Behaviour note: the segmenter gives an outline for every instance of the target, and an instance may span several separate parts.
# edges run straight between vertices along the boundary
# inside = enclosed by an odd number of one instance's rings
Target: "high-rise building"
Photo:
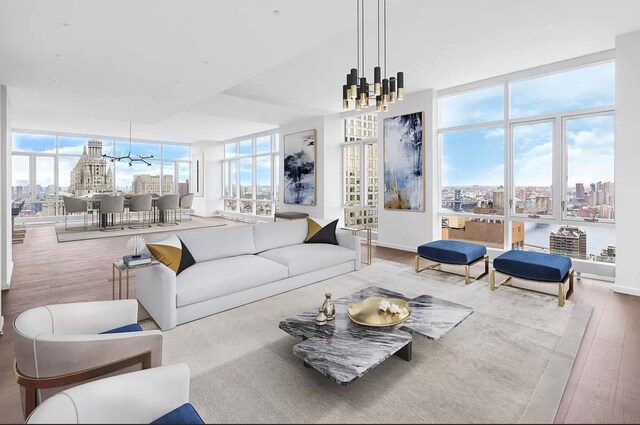
[[[86,146],[83,147],[83,153],[74,168],[70,173],[70,179],[69,192],[77,196],[81,196],[92,193],[105,192],[111,192],[113,189],[113,176],[111,168],[107,166],[107,162],[102,156],[102,141],[96,140],[89,140]]]
[[[584,185],[583,183],[576,183],[576,198],[585,200],[586,196]]]
[[[189,192],[189,181],[188,179],[184,182],[179,182],[179,185],[178,194],[182,196],[187,195]]]
[[[499,186],[496,190],[493,191],[493,207],[497,209],[502,208],[504,208],[504,190],[503,186]]]
[[[551,198],[548,196],[536,196],[535,210],[536,214],[540,214],[547,215],[551,213],[552,209]]]
[[[136,174],[133,177],[132,189],[134,193],[139,194],[153,193],[158,194],[170,194],[174,193],[174,178],[170,175],[166,175],[162,177],[162,189],[160,186],[160,176],[158,175],[141,174],[141,175]]]
[[[587,259],[587,234],[576,226],[562,226],[558,231],[550,233],[549,238],[550,253],[555,254],[562,255],[580,259]]]

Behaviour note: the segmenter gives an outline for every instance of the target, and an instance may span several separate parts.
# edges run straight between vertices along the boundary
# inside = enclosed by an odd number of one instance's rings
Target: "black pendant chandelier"
[[[378,49],[378,64],[374,68],[374,81],[372,85],[367,83],[367,79],[365,75],[365,0],[356,0],[357,4],[357,67],[350,70],[346,77],[346,83],[343,87],[343,109],[347,110],[353,108],[360,110],[370,107],[370,98],[375,100],[376,112],[388,111],[389,105],[404,99],[404,72],[397,72],[397,77],[387,78],[387,0],[382,0],[382,26],[383,50],[380,41],[381,35],[381,0],[377,0],[378,10],[377,45]],[[381,56],[383,60],[383,65],[381,69]]]
[[[133,166],[133,162],[140,162],[144,163],[148,166],[153,165],[146,160],[154,158],[154,155],[145,156],[139,155],[135,156],[131,156],[132,136],[131,127],[131,123],[130,121],[129,131],[130,135],[129,140],[129,150],[127,155],[121,156],[113,156],[105,154],[101,154],[103,158],[108,159],[112,162],[116,161],[127,160],[129,161],[129,166]]]

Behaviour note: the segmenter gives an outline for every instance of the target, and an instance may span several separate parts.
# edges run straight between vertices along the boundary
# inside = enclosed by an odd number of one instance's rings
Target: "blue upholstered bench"
[[[573,290],[573,280],[574,272],[572,268],[572,262],[570,258],[558,255],[539,252],[516,250],[510,250],[495,258],[493,262],[493,269],[491,273],[491,290],[494,291],[498,287],[503,285],[512,286],[509,282],[513,278],[543,284],[558,284],[558,306],[564,306],[565,298],[569,296]],[[498,272],[508,276],[505,280],[496,285],[495,280],[495,273]],[[569,283],[568,291],[565,296],[565,283]]]
[[[488,274],[489,262],[486,247],[476,244],[464,242],[447,240],[439,240],[420,245],[417,249],[417,253],[415,258],[416,264],[415,269],[416,273],[429,269],[434,269],[442,264],[457,265],[465,265],[465,284],[471,284],[470,267],[479,262],[484,261],[485,265],[485,272],[473,279],[474,281]],[[420,269],[420,258],[424,258],[436,262],[436,263]],[[442,270],[438,270],[446,273],[459,274]]]

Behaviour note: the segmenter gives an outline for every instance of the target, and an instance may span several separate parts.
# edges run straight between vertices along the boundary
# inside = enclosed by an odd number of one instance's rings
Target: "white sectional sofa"
[[[360,264],[360,246],[359,239],[346,232],[336,232],[339,245],[311,243],[304,243],[307,233],[307,220],[292,220],[241,226],[195,229],[175,232],[193,255],[196,263],[176,276],[172,270],[162,264],[140,269],[137,274],[136,289],[137,298],[163,331],[184,323],[297,288],[358,269]],[[167,238],[166,234],[156,236],[157,240]]]

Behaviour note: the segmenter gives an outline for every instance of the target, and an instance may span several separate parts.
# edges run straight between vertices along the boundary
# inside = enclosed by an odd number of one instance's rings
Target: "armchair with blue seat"
[[[189,367],[185,364],[175,364],[98,380],[71,388],[53,396],[36,408],[26,421],[27,424],[42,424],[65,423],[70,424],[99,423],[158,424],[204,424],[196,409],[189,403]]]
[[[137,323],[139,305],[135,299],[50,305],[31,309],[20,314],[14,321],[15,337],[14,341],[16,360],[14,365],[16,381],[20,384],[25,417],[40,403],[55,394],[72,386],[103,377],[162,365],[162,333],[158,330],[143,331]]]

